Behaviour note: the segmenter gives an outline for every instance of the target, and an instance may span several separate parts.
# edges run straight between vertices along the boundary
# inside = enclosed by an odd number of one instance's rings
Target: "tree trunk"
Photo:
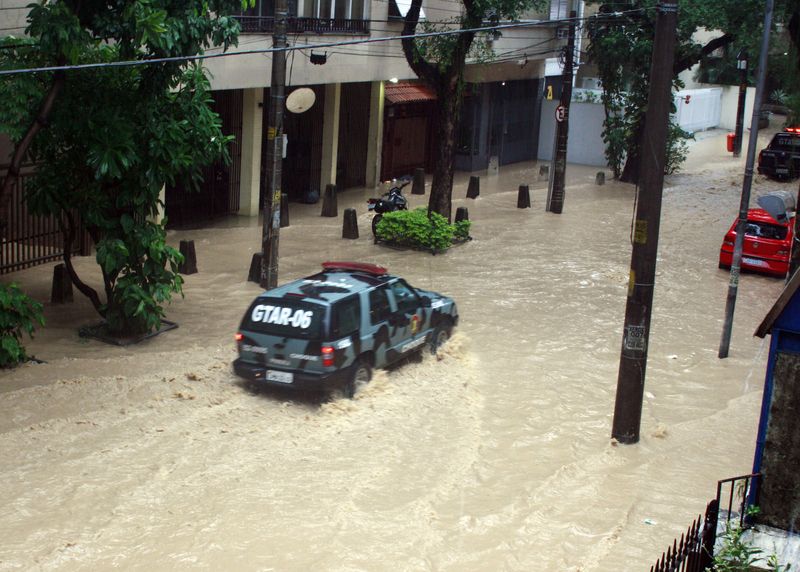
[[[5,234],[5,229],[8,219],[8,210],[10,202],[12,188],[18,179],[24,159],[37,133],[47,125],[52,109],[65,82],[65,73],[61,71],[56,71],[53,77],[53,81],[48,91],[43,98],[37,114],[29,126],[27,131],[20,141],[16,144],[6,175],[0,187],[0,234]],[[63,58],[59,58],[58,65],[63,65]]]
[[[635,136],[632,140],[636,143],[627,150],[627,156],[624,168],[621,176],[620,181],[629,183],[638,184],[641,157],[640,152],[643,139],[645,120],[645,115],[643,114],[635,129]]]
[[[436,149],[436,155],[429,202],[429,211],[437,212],[450,221],[451,217],[452,190],[454,170],[455,138],[462,98],[457,76],[443,83],[442,88],[437,90],[437,99],[438,113],[435,128],[436,137],[435,141]]]
[[[72,248],[76,235],[76,226],[74,218],[68,211],[63,211],[63,217],[59,217],[59,222],[64,240],[64,248],[62,256],[70,279],[77,289],[88,298],[97,312],[103,317],[105,317],[102,308],[102,304],[96,291],[81,280],[74,268],[72,261]]]

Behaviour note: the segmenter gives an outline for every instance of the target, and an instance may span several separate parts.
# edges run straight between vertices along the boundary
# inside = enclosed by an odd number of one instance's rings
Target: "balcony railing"
[[[365,35],[369,34],[369,21],[336,18],[332,19],[296,17],[290,17],[288,20],[287,33],[341,34]],[[272,33],[274,19],[270,17],[246,16],[235,16],[240,23],[243,33],[266,34]]]

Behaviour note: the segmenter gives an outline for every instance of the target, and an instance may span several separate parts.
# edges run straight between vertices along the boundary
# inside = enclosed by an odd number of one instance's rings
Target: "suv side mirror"
[[[430,308],[432,304],[430,298],[425,297],[421,297],[420,299],[421,303],[421,307]]]

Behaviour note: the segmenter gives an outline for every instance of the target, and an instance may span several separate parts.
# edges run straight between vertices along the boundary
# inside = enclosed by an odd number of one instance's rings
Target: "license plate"
[[[266,378],[268,381],[272,381],[281,383],[290,384],[293,382],[293,374],[289,372],[285,372],[272,370],[268,370],[266,374]]]
[[[752,266],[761,267],[767,267],[768,265],[765,261],[757,259],[755,259],[747,257],[743,257],[742,262]]]
[[[788,168],[776,168],[776,173],[779,174],[788,174]]]

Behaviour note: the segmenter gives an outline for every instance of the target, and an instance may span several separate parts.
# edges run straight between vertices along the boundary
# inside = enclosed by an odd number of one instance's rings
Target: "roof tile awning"
[[[386,83],[384,93],[386,101],[391,104],[410,103],[430,101],[436,100],[436,96],[432,89],[424,85],[401,82],[394,84]]]

